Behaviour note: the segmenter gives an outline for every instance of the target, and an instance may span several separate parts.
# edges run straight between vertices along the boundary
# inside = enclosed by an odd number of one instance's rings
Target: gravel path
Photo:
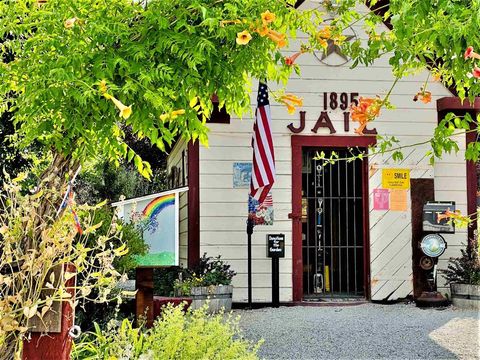
[[[374,303],[355,306],[343,307],[282,307],[277,309],[269,308],[254,310],[239,310],[234,312],[241,316],[240,324],[246,338],[256,341],[263,338],[265,342],[262,346],[259,354],[261,358],[270,359],[444,359],[480,359],[479,328],[479,314],[474,311],[466,311],[450,307],[445,309],[420,309],[410,304],[380,305]]]

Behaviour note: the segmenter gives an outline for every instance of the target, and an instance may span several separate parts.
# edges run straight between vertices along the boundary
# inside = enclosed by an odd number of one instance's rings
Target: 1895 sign
[[[350,104],[358,105],[358,99],[359,93],[347,93],[343,92],[339,94],[335,92],[329,92],[331,93],[323,92],[323,108],[325,111],[329,109],[334,110],[338,109],[345,110],[349,108]]]
[[[328,128],[331,134],[336,133],[336,130],[329,116],[329,111],[343,111],[344,132],[350,132],[350,112],[348,111],[352,105],[358,106],[359,100],[359,93],[355,92],[350,93],[344,92],[340,93],[334,92],[323,92],[323,111],[321,111],[320,115],[314,126],[311,130],[313,133],[317,133],[320,128]],[[300,124],[297,128],[292,123],[287,126],[290,131],[294,133],[300,133],[304,131],[306,123],[306,111],[300,111]],[[363,134],[377,134],[376,129],[364,129]]]

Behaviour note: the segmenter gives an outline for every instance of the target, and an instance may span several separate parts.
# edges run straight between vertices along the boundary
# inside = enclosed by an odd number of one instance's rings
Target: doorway
[[[292,270],[293,300],[297,302],[311,299],[352,297],[361,297],[370,300],[370,262],[368,186],[368,158],[349,163],[339,162],[340,167],[325,168],[319,170],[313,155],[318,151],[324,151],[327,158],[332,150],[338,152],[363,151],[376,144],[376,136],[316,136],[294,135],[292,139],[292,212],[288,215],[292,220]],[[323,188],[321,193],[314,187],[319,185],[321,180]],[[317,225],[322,225],[321,231],[317,231]],[[321,232],[320,243],[318,236]]]
[[[302,245],[303,275],[303,291],[305,300],[329,297],[350,298],[365,297],[364,282],[364,220],[363,167],[362,161],[358,160],[348,162],[343,160],[330,164],[326,164],[325,160],[316,160],[318,153],[323,152],[328,159],[334,151],[341,158],[351,157],[359,153],[359,149],[311,148],[304,148],[302,155]]]

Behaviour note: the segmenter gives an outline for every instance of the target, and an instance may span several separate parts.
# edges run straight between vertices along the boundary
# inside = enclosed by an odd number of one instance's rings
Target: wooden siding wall
[[[251,136],[253,124],[251,117],[240,119],[232,117],[231,124],[210,124],[209,148],[200,147],[200,207],[201,251],[213,256],[221,254],[233,267],[238,274],[234,279],[234,301],[244,302],[247,298],[246,243],[247,188],[233,188],[233,162],[252,162]],[[372,300],[393,300],[412,294],[412,280],[411,219],[410,212],[380,211],[372,209],[372,190],[381,186],[381,169],[393,167],[410,168],[412,178],[433,178],[434,172],[425,155],[428,145],[404,149],[405,158],[399,163],[393,162],[390,153],[370,158],[370,224],[371,292]],[[284,107],[271,99],[272,127],[274,139],[277,174],[277,179],[272,191],[275,215],[274,226],[255,226],[253,237],[253,302],[271,302],[271,268],[270,259],[266,258],[266,233],[284,233],[286,237],[286,257],[280,260],[280,301],[292,301],[292,223],[288,216],[291,211],[292,186],[290,132],[286,126],[292,122],[298,127],[299,113],[290,116]],[[382,58],[369,67],[360,66],[351,70],[349,64],[339,67],[330,67],[320,63],[316,57],[310,54],[303,54],[297,61],[302,71],[302,77],[294,75],[289,83],[287,91],[304,98],[304,106],[300,110],[306,111],[306,126],[302,135],[320,136],[329,134],[328,129],[321,128],[316,135],[310,132],[323,109],[323,92],[356,92],[365,97],[373,97],[378,94],[386,94],[394,79],[386,58]],[[412,101],[413,96],[419,91],[427,76],[427,71],[400,80],[391,98],[392,103],[398,107],[394,110],[383,110],[381,115],[372,125],[383,135],[393,135],[404,145],[426,141],[430,137],[437,122],[435,99],[451,94],[439,83],[431,83],[428,88],[433,94],[432,102],[428,104]],[[454,193],[448,191],[453,171],[446,168],[451,165],[459,175],[465,166],[461,155],[446,157],[445,166],[438,164],[435,168],[440,177],[435,184],[437,197],[446,200],[454,200],[465,205],[465,185],[461,174],[454,178]],[[336,135],[354,135],[353,130],[359,124],[351,122],[349,134],[343,130],[343,115],[341,111],[329,111],[329,115],[337,131]],[[288,56],[299,50],[302,38],[298,37],[284,54]],[[361,39],[367,39],[359,23],[353,27]],[[255,107],[257,83],[251,95],[253,111]],[[301,8],[316,7],[319,2],[305,2]],[[275,84],[269,84],[270,88],[275,89]],[[451,253],[452,245],[447,255]]]
[[[457,154],[453,153],[444,155],[441,160],[436,161],[435,166],[435,199],[439,201],[456,201],[456,209],[459,209],[463,214],[467,214],[467,191],[466,186],[467,182],[466,169],[466,163],[463,159],[465,158],[466,140],[465,133],[455,137],[455,139],[460,146],[460,150]],[[441,270],[446,269],[449,258],[461,256],[460,249],[465,249],[467,242],[467,229],[461,229],[457,228],[455,234],[443,234],[448,246],[445,252],[439,259],[438,267],[439,271],[439,275],[437,279],[438,285],[438,291],[442,293],[450,293],[449,289],[446,285],[444,279],[441,275]]]
[[[184,192],[180,194],[179,201],[180,199],[179,217],[180,223],[179,228],[180,264],[181,267],[187,267],[188,261],[188,212],[188,192]],[[181,140],[176,143],[167,160],[167,166],[169,173],[172,167],[176,166],[177,168],[182,169],[182,154],[185,153],[184,165],[185,167],[185,173],[184,175],[186,179],[188,172],[188,154],[185,140]],[[188,180],[186,186],[188,186]]]

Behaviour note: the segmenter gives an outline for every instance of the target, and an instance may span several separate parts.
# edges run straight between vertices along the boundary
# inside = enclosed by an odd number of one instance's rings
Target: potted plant
[[[461,308],[472,309],[480,309],[480,261],[477,246],[473,246],[461,251],[463,256],[456,258],[450,259],[448,266],[443,275],[444,277],[450,285],[452,302],[454,306]]]
[[[197,309],[207,304],[207,312],[214,313],[222,310],[230,310],[232,305],[233,284],[231,285],[232,278],[237,274],[230,269],[230,265],[225,263],[220,257],[207,257],[206,253],[200,258],[198,266],[193,269],[189,270],[179,279],[175,283],[175,289],[178,296],[188,296],[192,298],[191,308]]]

